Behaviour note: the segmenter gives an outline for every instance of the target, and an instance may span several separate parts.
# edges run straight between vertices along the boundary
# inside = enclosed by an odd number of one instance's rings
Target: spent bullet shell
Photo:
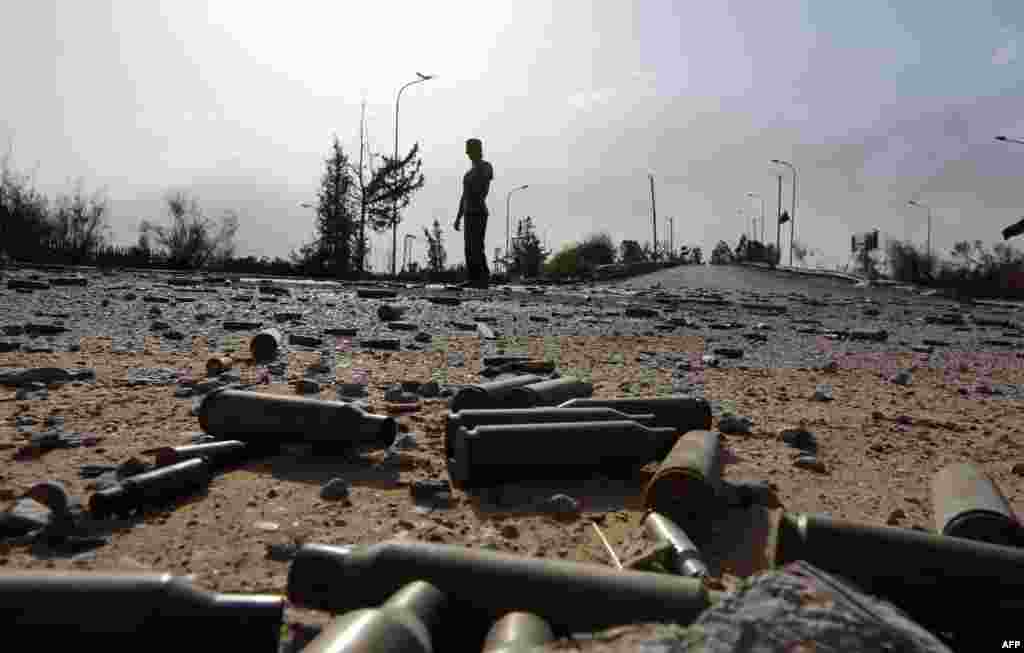
[[[908,529],[860,524],[818,515],[785,513],[772,533],[773,562],[777,566],[801,560],[850,580],[866,592],[886,599],[907,612],[924,626],[940,632],[957,632],[984,624],[988,627],[1005,622],[1009,614],[1024,614],[1024,602],[1018,589],[1024,584],[1024,549],[1002,546],[955,537],[949,537]],[[943,600],[945,597],[966,597],[970,600]]]
[[[708,570],[697,547],[678,526],[666,517],[656,512],[649,512],[644,519],[644,525],[647,532],[655,541],[670,544],[672,552],[672,571],[677,574],[694,577],[704,577],[708,575]]]
[[[936,530],[944,535],[1010,546],[1018,546],[1022,541],[1021,526],[1005,497],[991,477],[974,465],[963,463],[948,466],[937,473],[932,484],[933,510],[936,522]]]
[[[398,426],[395,418],[370,414],[358,407],[341,402],[302,397],[284,396],[229,389],[211,391],[204,399],[199,409],[199,422],[204,431],[219,438],[240,440],[249,443],[267,443],[300,442],[351,446],[372,444],[382,448],[390,446],[396,437]]]
[[[673,428],[649,428],[632,421],[604,421],[480,426],[472,430],[461,429],[457,435],[455,456],[448,463],[449,475],[453,483],[467,488],[492,486],[503,483],[532,479],[570,478],[587,478],[600,471],[619,472],[639,467],[659,458],[671,448],[678,436]]]
[[[709,430],[712,424],[712,412],[709,404],[706,400],[692,397],[673,396],[668,397],[624,398],[613,399],[581,398],[571,399],[559,405],[559,407],[588,408],[610,408],[628,413],[655,414],[655,426],[672,426],[682,433],[694,430]]]
[[[433,653],[432,631],[436,629],[447,598],[437,587],[422,581],[414,581],[406,585],[393,595],[379,608],[354,610],[336,618],[311,642],[303,649],[303,653],[335,653],[373,651],[390,651],[405,653]]]
[[[363,547],[342,547],[308,544],[301,546],[290,566],[287,585],[289,601],[299,606],[336,612],[382,601],[392,592],[415,579],[424,580],[495,618],[515,610],[527,610],[543,617],[554,628],[572,632],[586,632],[637,621],[666,620],[686,625],[710,605],[710,595],[700,580],[663,574],[619,570],[600,565],[520,556],[446,544],[394,540]]]
[[[202,458],[194,458],[126,478],[117,485],[94,493],[90,499],[89,510],[96,518],[104,518],[110,515],[126,515],[145,507],[163,504],[196,492],[208,486],[211,479],[211,471],[208,461]]]
[[[470,386],[460,389],[452,398],[449,403],[451,412],[457,412],[467,409],[479,409],[503,407],[507,400],[509,392],[523,386],[543,381],[542,377],[531,375],[522,375],[499,381]]]
[[[718,498],[721,492],[721,458],[720,433],[713,431],[690,431],[678,439],[644,489],[643,500],[645,508],[669,517],[678,525],[694,536],[700,538],[707,534],[711,515],[720,508]]]
[[[460,427],[470,430],[483,425],[551,423],[558,422],[584,422],[625,420],[655,427],[653,415],[632,415],[608,408],[574,408],[542,407],[521,409],[471,409],[448,413],[446,425],[445,442],[446,458],[452,458],[455,452],[457,435]]]
[[[84,650],[122,651],[137,650],[141,642],[159,642],[161,647],[170,646],[195,649],[202,640],[193,626],[202,624],[204,634],[214,633],[218,640],[231,642],[233,649],[274,653],[278,651],[284,608],[284,597],[271,595],[223,594],[205,591],[194,586],[184,578],[162,573],[99,573],[62,570],[58,572],[21,571],[0,574],[0,624],[9,638],[21,634],[40,650],[65,650],[70,642]]]
[[[592,384],[584,382],[572,377],[562,377],[519,387],[509,391],[507,401],[508,407],[527,408],[538,406],[555,406],[573,398],[589,397],[594,393]]]
[[[540,617],[528,612],[511,612],[496,622],[487,635],[482,653],[526,653],[535,648],[554,641],[555,637],[550,625]]]

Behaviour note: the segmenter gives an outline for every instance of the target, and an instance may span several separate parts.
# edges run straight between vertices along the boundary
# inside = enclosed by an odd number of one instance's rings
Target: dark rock
[[[31,383],[17,388],[15,399],[20,401],[23,400],[44,400],[48,399],[48,390],[45,384],[39,383]]]
[[[27,279],[9,279],[7,285],[7,289],[18,290],[45,290],[50,288],[50,284],[45,282],[29,280]]]
[[[162,337],[168,340],[179,341],[184,340],[186,336],[183,332],[176,330],[171,329],[162,334]]]
[[[833,401],[833,390],[831,386],[827,384],[821,384],[816,387],[814,394],[812,395],[812,399],[816,401]]]
[[[426,332],[419,332],[414,337],[414,341],[422,343],[428,343],[432,341],[432,335]]]
[[[360,341],[360,346],[369,349],[379,349],[396,351],[400,349],[401,343],[400,339],[381,338],[376,339],[365,339]]]
[[[924,321],[928,324],[935,324],[953,326],[960,326],[965,324],[965,319],[962,314],[954,313],[941,315],[933,315],[925,316]]]
[[[357,329],[353,328],[336,327],[325,328],[323,332],[328,335],[338,337],[353,337],[357,335]]]
[[[849,333],[849,337],[853,340],[857,340],[879,342],[883,342],[887,340],[889,335],[887,331],[883,329],[854,329]]]
[[[445,494],[450,494],[451,490],[449,482],[444,480],[417,480],[410,484],[410,494],[414,501],[429,501],[435,499],[438,495]]]
[[[416,331],[419,327],[415,323],[407,322],[403,322],[398,321],[394,322],[389,322],[387,326],[390,330],[405,331]]]
[[[625,314],[627,317],[638,318],[652,318],[659,317],[660,315],[659,311],[647,307],[637,306],[630,306],[625,309]]]
[[[319,347],[322,343],[321,337],[305,334],[290,334],[289,339],[290,344],[308,347]]]
[[[300,544],[293,542],[285,543],[269,543],[266,545],[267,551],[266,556],[269,560],[281,562],[288,562],[294,559],[298,552]]]
[[[389,304],[383,304],[378,307],[377,312],[378,317],[381,321],[390,322],[400,320],[402,316],[408,309],[408,307]]]
[[[27,335],[57,335],[69,331],[68,328],[60,324],[37,324],[31,323],[25,325],[24,330]]]
[[[799,468],[806,469],[820,473],[827,473],[827,466],[815,456],[811,455],[802,455],[795,459],[793,465]]]
[[[166,297],[153,295],[146,295],[143,297],[143,301],[149,303],[155,303],[168,304],[170,303],[170,299]]]
[[[448,323],[452,328],[460,330],[476,330],[476,323],[465,323],[453,321]]]
[[[262,282],[258,287],[258,293],[263,295],[282,296],[290,296],[291,294],[290,290],[284,287]]]
[[[242,321],[225,321],[222,325],[225,330],[233,331],[246,330],[256,330],[262,327],[262,323]]]
[[[388,299],[397,297],[397,292],[392,290],[373,288],[362,288],[357,289],[356,296],[360,298],[369,299]]]
[[[780,432],[780,439],[787,444],[795,448],[811,453],[817,453],[817,442],[815,437],[811,432],[801,428],[795,428],[791,429],[786,429]]]
[[[728,358],[735,359],[742,358],[744,353],[742,349],[734,347],[718,347],[713,350],[714,354]]]
[[[20,349],[21,344],[17,342],[0,341],[0,353],[5,353],[17,351]]]
[[[747,417],[730,414],[726,414],[719,418],[719,423],[718,427],[720,432],[726,434],[750,434],[753,424],[751,419]]]
[[[461,304],[461,299],[456,297],[433,296],[425,298],[430,302],[437,305],[458,306]]]
[[[284,322],[297,321],[301,320],[303,316],[302,313],[292,312],[282,312],[278,313],[275,313],[274,318],[278,323]]]
[[[162,321],[155,321],[151,323],[150,328],[152,330],[157,331],[170,329],[170,324]]]
[[[339,477],[330,480],[321,488],[320,497],[326,500],[332,500],[347,499],[349,496],[349,483],[344,479]]]
[[[947,341],[932,339],[922,339],[922,343],[925,345],[935,347],[947,347],[951,344]]]
[[[904,369],[899,371],[891,378],[891,382],[901,385],[909,385],[912,381],[912,373],[908,370]]]
[[[533,316],[529,316],[529,321],[535,322],[546,323],[550,321],[550,318],[543,316],[531,315]]]
[[[25,331],[24,326],[20,325],[6,325],[0,328],[6,336],[16,336],[23,335]]]

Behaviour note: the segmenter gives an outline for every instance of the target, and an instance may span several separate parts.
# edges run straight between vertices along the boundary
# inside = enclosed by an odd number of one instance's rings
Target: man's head
[[[471,138],[466,141],[466,153],[472,162],[482,159],[482,140],[475,138]]]

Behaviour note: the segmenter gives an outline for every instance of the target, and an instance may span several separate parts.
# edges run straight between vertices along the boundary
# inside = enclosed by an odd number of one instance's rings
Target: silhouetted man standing
[[[471,138],[466,141],[466,153],[472,163],[472,167],[465,175],[463,181],[463,191],[454,227],[456,231],[460,230],[460,221],[465,217],[466,225],[464,236],[466,266],[468,279],[465,285],[477,288],[488,288],[489,276],[484,249],[485,232],[489,213],[485,202],[493,175],[493,169],[490,163],[482,159],[482,143],[479,139]]]

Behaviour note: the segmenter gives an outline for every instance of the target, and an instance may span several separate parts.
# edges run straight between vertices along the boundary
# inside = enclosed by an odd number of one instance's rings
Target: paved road
[[[742,293],[756,293],[762,295],[787,295],[793,293],[803,293],[809,296],[820,298],[830,295],[836,297],[905,297],[909,295],[908,291],[892,288],[858,288],[854,283],[837,278],[815,277],[791,273],[738,266],[705,265],[699,266],[689,265],[673,268],[614,283],[618,287],[639,289],[656,287],[659,283],[661,288],[668,290],[692,290],[703,289],[720,292]]]

